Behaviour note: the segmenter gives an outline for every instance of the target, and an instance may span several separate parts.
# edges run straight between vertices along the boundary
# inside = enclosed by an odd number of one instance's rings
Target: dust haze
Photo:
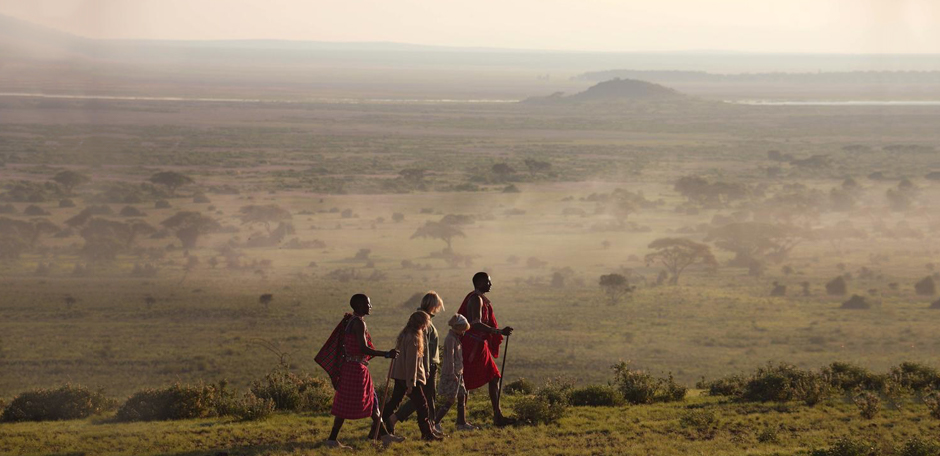
[[[174,382],[227,381],[243,389],[286,358],[295,369],[317,373],[312,357],[356,293],[368,293],[375,307],[369,323],[373,338],[388,346],[427,289],[439,291],[449,314],[456,311],[476,271],[490,272],[499,319],[515,327],[511,379],[569,376],[578,384],[605,383],[619,360],[689,385],[781,361],[809,370],[840,359],[883,372],[903,361],[935,363],[940,341],[937,331],[940,233],[940,56],[927,54],[847,54],[559,52],[382,43],[356,44],[292,41],[116,41],[84,38],[5,16],[0,19],[0,284],[0,397],[68,382],[99,386],[116,398]]]

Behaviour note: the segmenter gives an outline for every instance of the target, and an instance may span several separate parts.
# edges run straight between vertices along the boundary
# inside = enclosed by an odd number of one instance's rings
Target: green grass
[[[885,411],[873,420],[862,420],[853,405],[837,400],[811,408],[793,403],[780,405],[774,404],[731,403],[708,397],[693,397],[681,403],[618,407],[573,407],[558,424],[529,427],[492,428],[486,421],[488,403],[483,395],[475,393],[469,415],[487,428],[474,433],[457,433],[453,427],[453,412],[445,419],[444,430],[449,436],[445,443],[422,443],[413,420],[397,425],[397,430],[409,440],[391,449],[394,454],[525,454],[538,455],[653,454],[666,456],[695,454],[724,455],[798,455],[815,448],[826,448],[838,437],[847,436],[872,442],[887,451],[916,436],[928,439],[936,435],[938,420],[930,419],[922,406],[912,406],[900,411]],[[236,422],[224,419],[213,419],[141,423],[112,423],[106,416],[76,421],[37,423],[0,424],[0,455],[69,454],[136,455],[213,455],[224,451],[231,455],[302,455],[327,453],[321,442],[329,435],[332,417],[289,414],[277,414],[263,422]],[[347,421],[339,439],[364,454],[386,453],[375,449],[365,437],[370,420]],[[715,420],[705,421],[688,418],[701,412],[713,415]],[[507,397],[507,408],[511,409],[513,398]],[[770,442],[765,435],[776,436]]]

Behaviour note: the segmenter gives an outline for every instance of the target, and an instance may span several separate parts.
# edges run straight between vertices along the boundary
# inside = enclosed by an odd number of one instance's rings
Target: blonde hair
[[[443,299],[434,291],[428,291],[421,300],[420,309],[430,315],[445,311]]]
[[[458,327],[458,314],[453,315],[448,322],[449,326],[456,331],[462,331],[464,332],[470,329],[471,325],[465,321]]]
[[[430,316],[426,313],[422,311],[417,311],[410,316],[406,325],[399,334],[397,340],[398,347],[403,351],[406,343],[413,343],[417,348],[417,355],[421,357],[424,353],[424,341],[423,332],[430,323]]]

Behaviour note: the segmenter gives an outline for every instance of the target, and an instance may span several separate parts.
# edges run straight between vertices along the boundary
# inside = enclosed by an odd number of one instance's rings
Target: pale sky
[[[662,51],[707,50],[773,52],[902,53],[940,53],[940,0],[308,0],[0,0],[0,13],[90,38],[153,39],[276,39],[348,42],[391,42],[476,47],[610,51]]]

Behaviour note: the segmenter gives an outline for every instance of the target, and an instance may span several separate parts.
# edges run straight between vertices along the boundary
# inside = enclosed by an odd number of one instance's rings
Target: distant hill
[[[570,79],[578,81],[605,81],[614,78],[631,78],[668,84],[673,83],[782,83],[793,84],[836,83],[895,84],[940,83],[940,71],[848,71],[806,72],[775,72],[728,74],[699,71],[659,70],[640,70],[618,69],[583,73]]]
[[[692,101],[691,97],[664,86],[640,80],[615,78],[611,80],[599,83],[582,92],[569,96],[565,96],[561,93],[557,93],[544,97],[535,97],[524,100],[523,103],[534,104],[566,104],[597,103],[616,104],[636,102],[659,102]]]

